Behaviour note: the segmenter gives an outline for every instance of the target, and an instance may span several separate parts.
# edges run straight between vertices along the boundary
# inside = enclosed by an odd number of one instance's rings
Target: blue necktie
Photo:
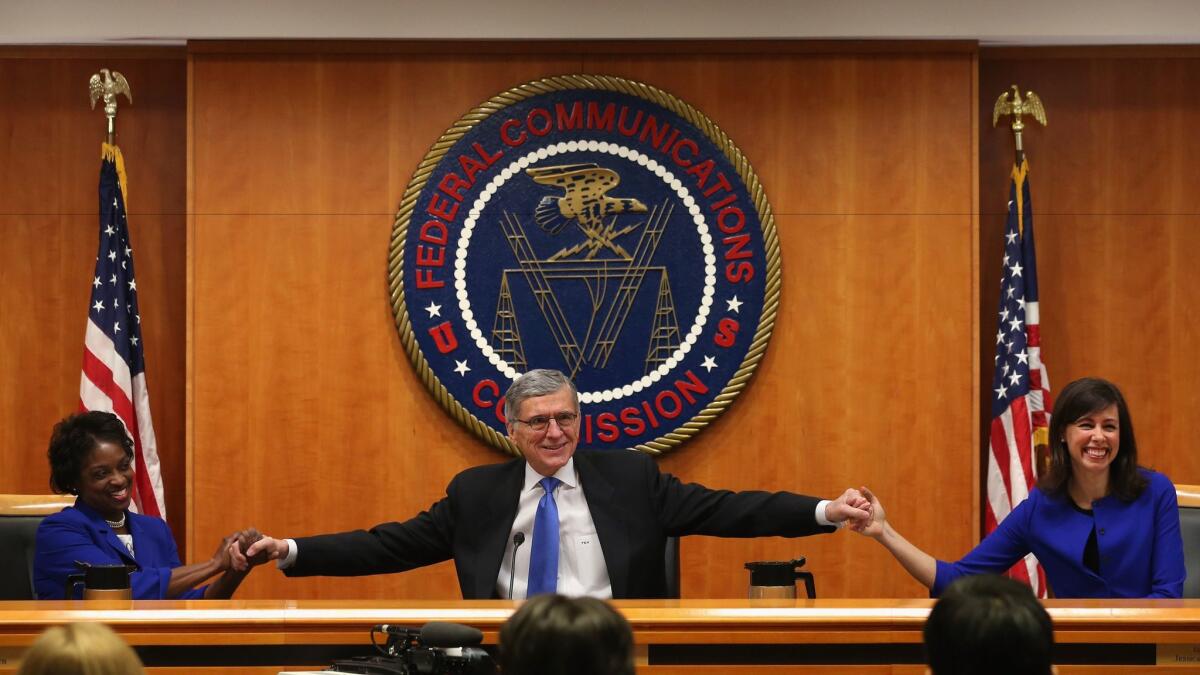
[[[554,490],[561,482],[555,477],[546,477],[539,482],[545,492],[539,502],[535,517],[526,597],[532,597],[539,594],[552,593],[556,592],[559,558],[559,518],[557,506],[554,497]]]

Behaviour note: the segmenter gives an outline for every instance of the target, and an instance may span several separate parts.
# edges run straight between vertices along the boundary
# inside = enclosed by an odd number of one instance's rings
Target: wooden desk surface
[[[274,648],[281,646],[332,645],[369,647],[369,628],[379,623],[418,627],[429,621],[448,621],[471,625],[485,632],[485,643],[495,643],[498,629],[518,604],[510,601],[136,601],[115,605],[96,602],[0,602],[0,647],[15,653],[29,644],[48,626],[77,621],[103,621],[138,648],[201,646],[209,647]],[[933,601],[925,599],[753,601],[724,600],[620,601],[614,603],[632,624],[636,641],[644,651],[681,645],[702,648],[706,645],[782,646],[813,645],[830,651],[853,645],[911,650],[922,641],[921,631]],[[1200,653],[1200,600],[1053,600],[1045,603],[1055,623],[1056,642],[1080,645],[1138,645],[1161,651],[1166,646],[1188,653]],[[750,672],[739,667],[725,672]],[[647,672],[669,672],[651,667]]]

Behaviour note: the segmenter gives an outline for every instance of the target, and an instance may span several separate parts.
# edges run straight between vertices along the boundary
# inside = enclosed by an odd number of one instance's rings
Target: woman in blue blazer
[[[133,444],[119,418],[110,413],[95,411],[70,416],[55,426],[48,452],[51,470],[50,486],[57,492],[79,495],[74,505],[44,519],[37,530],[34,569],[35,592],[39,599],[64,599],[66,576],[79,572],[76,561],[94,564],[126,564],[137,568],[130,576],[134,599],[157,599],[230,598],[248,571],[248,565],[238,546],[243,542],[246,547],[258,536],[252,529],[227,537],[210,560],[190,565],[181,565],[172,533],[165,521],[129,511],[133,481]],[[196,587],[216,575],[216,581],[206,586]]]
[[[863,487],[863,493],[872,503],[872,522],[857,529],[883,544],[912,576],[929,588],[935,598],[957,577],[970,574],[1003,573],[1029,553],[1035,554],[1045,570],[1050,588],[1059,598],[1180,597],[1186,576],[1175,487],[1165,475],[1139,467],[1132,423],[1125,400],[1116,386],[1102,379],[1086,378],[1068,384],[1056,400],[1049,429],[1051,451],[1050,468],[1031,492],[978,546],[957,562],[938,561],[903,538],[888,522],[878,498]]]

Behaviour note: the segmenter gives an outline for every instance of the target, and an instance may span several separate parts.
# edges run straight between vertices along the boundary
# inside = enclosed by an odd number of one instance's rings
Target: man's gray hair
[[[505,418],[511,422],[519,413],[521,403],[528,398],[538,397],[552,394],[567,386],[571,391],[575,409],[579,409],[578,393],[577,388],[570,378],[560,371],[551,369],[535,369],[527,372],[516,379],[510,386],[506,392],[504,410]]]

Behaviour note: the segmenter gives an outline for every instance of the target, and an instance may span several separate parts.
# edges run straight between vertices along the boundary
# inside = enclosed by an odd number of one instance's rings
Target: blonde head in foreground
[[[25,654],[17,675],[142,675],[144,671],[141,663],[134,651],[114,632],[105,625],[96,623],[80,623],[50,628],[39,637]]]

